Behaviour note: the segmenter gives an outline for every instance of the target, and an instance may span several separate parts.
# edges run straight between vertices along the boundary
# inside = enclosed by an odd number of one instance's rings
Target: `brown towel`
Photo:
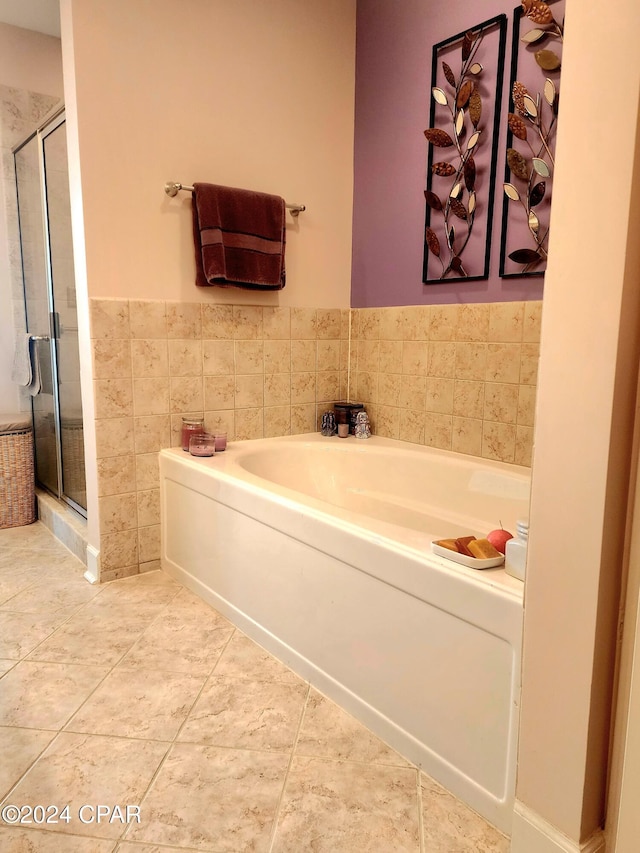
[[[196,182],[193,195],[193,225],[196,260],[196,284],[200,286],[212,285],[271,290],[283,289],[285,282],[285,203],[282,198],[269,194]]]

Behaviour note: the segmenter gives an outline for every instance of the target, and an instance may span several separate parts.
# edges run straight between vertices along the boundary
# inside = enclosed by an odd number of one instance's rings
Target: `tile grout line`
[[[235,626],[229,637],[220,650],[216,661],[208,675],[204,679],[203,683],[185,715],[172,740],[167,742],[168,747],[151,778],[143,794],[141,795],[139,804],[142,815],[142,808],[153,787],[171,752],[178,742],[178,738],[196,704],[214,672],[223,654],[236,632],[237,628]],[[120,839],[122,841],[128,837],[130,829],[130,824],[125,829]]]
[[[307,689],[305,698],[299,718],[296,734],[293,741],[289,758],[285,772],[280,795],[274,813],[273,822],[268,849],[268,853],[272,853],[276,839],[282,805],[291,767],[295,756],[296,750],[307,709],[311,691],[311,684],[307,681],[306,683]]]

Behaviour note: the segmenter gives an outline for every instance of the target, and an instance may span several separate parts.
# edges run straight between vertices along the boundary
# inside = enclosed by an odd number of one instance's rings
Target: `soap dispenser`
[[[510,575],[524,582],[527,555],[528,535],[529,524],[528,519],[521,519],[517,521],[517,536],[507,541],[505,551],[505,571]]]

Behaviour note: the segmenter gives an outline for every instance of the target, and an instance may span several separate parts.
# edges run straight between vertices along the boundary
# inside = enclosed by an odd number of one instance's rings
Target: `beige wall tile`
[[[404,309],[400,307],[390,307],[381,311],[380,318],[379,337],[381,341],[399,341],[403,340],[404,330]]]
[[[481,419],[454,416],[452,424],[452,450],[456,452],[477,456],[481,456],[482,448],[482,431],[483,423]]]
[[[456,344],[455,373],[455,379],[476,380],[484,380],[487,372],[487,344],[482,343],[462,342]]]
[[[164,301],[153,300],[129,300],[131,338],[143,339],[167,339],[166,305]]]
[[[351,340],[356,341],[360,339],[360,317],[362,309],[351,309],[350,314]]]
[[[398,437],[400,440],[412,442],[418,444],[424,444],[425,428],[425,414],[423,410],[404,409],[400,411],[399,420],[399,430]]]
[[[318,371],[338,370],[340,366],[340,346],[341,342],[338,340],[317,340],[317,358],[316,362]]]
[[[524,310],[525,302],[507,302],[505,303],[494,303],[489,306],[489,332],[488,341],[493,342],[521,342],[523,336]]]
[[[206,411],[204,416],[205,418],[205,426],[208,432],[215,433],[226,432],[229,441],[235,440],[235,413],[233,409],[224,411]]]
[[[379,371],[382,373],[394,373],[398,374],[402,372],[402,359],[403,343],[399,340],[381,340],[379,350]]]
[[[427,366],[427,375],[440,378],[454,378],[455,374],[456,360],[456,343],[447,341],[432,341],[428,343]]]
[[[202,375],[203,371],[203,361],[202,344],[200,340],[168,340],[169,362],[169,374],[173,377],[180,377],[187,376],[194,377]]]
[[[403,336],[403,340],[408,341],[427,341],[429,338],[431,311],[430,306],[408,306],[401,309]]]
[[[454,384],[453,407],[453,414],[466,419],[482,419],[484,411],[484,401],[485,383],[481,381],[475,381],[455,380]]]
[[[100,534],[107,534],[136,528],[138,523],[136,493],[132,493],[104,496],[99,498]]]
[[[373,372],[378,372],[379,368],[379,360],[380,342],[376,340],[362,340],[358,341],[357,366],[358,371]]]
[[[137,417],[134,420],[135,441],[134,445],[136,454],[158,451],[161,449],[170,447],[170,435],[171,431],[170,414],[153,416]]]
[[[342,340],[348,340],[350,335],[351,321],[351,313],[350,309],[341,309],[341,327],[340,336]]]
[[[265,407],[289,406],[291,401],[291,373],[267,373],[264,377],[264,403]]]
[[[263,307],[263,334],[264,340],[290,340],[291,336],[291,328],[290,309],[287,307]]]
[[[422,376],[405,375],[402,376],[399,403],[399,407],[425,412],[426,400],[427,379]]]
[[[264,437],[273,437],[289,435],[291,430],[291,410],[290,406],[277,406],[275,407],[265,407],[264,412]]]
[[[532,385],[536,385],[539,359],[539,344],[533,343],[523,343],[521,350],[519,380],[521,384]]]
[[[203,360],[203,369],[204,375],[229,375],[234,373],[235,369],[235,346],[233,340],[205,340],[202,342]]]
[[[131,377],[131,345],[129,340],[99,338],[92,341],[93,355],[93,376],[95,380],[108,379],[122,379]]]
[[[263,338],[263,310],[261,306],[251,306],[233,305],[233,335],[235,340],[258,340]]]
[[[94,380],[95,418],[106,418],[129,417],[133,414],[133,392],[131,379],[106,379],[104,380]]]
[[[365,403],[374,403],[378,401],[378,386],[379,374],[358,371],[355,385],[357,401]]]
[[[135,340],[131,342],[131,353],[133,378],[167,377],[169,374],[168,344],[166,340],[146,340]]]
[[[98,484],[98,497],[109,495],[130,493],[136,491],[136,479],[135,456],[131,454],[104,458],[97,460]]]
[[[515,424],[496,423],[492,422],[484,421],[483,426],[482,455],[484,458],[493,459],[506,462],[513,462],[515,453],[515,442],[516,428]]]
[[[159,378],[137,379],[133,380],[133,392],[134,412],[136,416],[144,416],[160,414],[166,414],[169,410],[169,380],[166,376]]]
[[[132,565],[134,566],[123,567],[106,571],[101,566],[100,577],[100,583],[107,583],[116,580],[134,576],[139,573],[139,568],[138,564]]]
[[[458,312],[456,336],[456,341],[479,342],[486,342],[488,338],[489,320],[489,304],[485,303],[471,303],[458,305]]]
[[[483,417],[485,421],[494,421],[502,423],[515,423],[517,418],[518,406],[518,385],[487,382],[485,385],[485,401]]]
[[[381,311],[384,309],[372,308],[365,308],[363,309],[358,309],[359,319],[359,340],[379,340]]]
[[[160,524],[160,489],[140,490],[136,493],[138,525],[142,527],[151,525]]]
[[[316,370],[316,344],[315,340],[291,340],[291,372],[307,372]]]
[[[320,371],[317,373],[316,392],[316,399],[322,401],[335,401],[339,399],[340,386],[339,381],[339,375],[338,371]]]
[[[372,425],[372,431],[376,434],[385,437],[398,439],[399,434],[400,409],[395,407],[381,405],[375,406],[370,415],[370,421],[373,416]]]
[[[316,339],[316,308],[291,308],[291,315],[290,319],[291,325],[291,341]]]
[[[128,300],[95,298],[90,298],[91,337],[94,339],[98,338],[115,339],[130,339],[129,306]]]
[[[458,313],[458,305],[431,305],[429,333],[429,340],[434,341],[451,341],[456,340],[457,333]]]
[[[534,432],[532,427],[518,425],[516,428],[516,435],[514,459],[514,463],[519,465],[528,466],[532,466],[533,444],[533,438]]]
[[[167,335],[168,339],[202,339],[201,303],[175,302],[166,302]]]
[[[292,405],[291,410],[291,435],[310,433],[316,431],[316,410],[315,403],[311,404]]]
[[[204,410],[225,410],[234,408],[235,392],[235,380],[234,376],[218,376],[212,377],[204,376]]]
[[[405,341],[403,343],[403,353],[402,372],[405,374],[423,376],[427,375],[428,369],[428,353],[429,351],[427,342],[413,341]]]
[[[517,424],[533,428],[534,424],[536,395],[536,386],[519,386],[518,401]]]
[[[426,381],[426,396],[425,407],[427,412],[437,412],[445,414],[452,414],[453,408],[454,380],[450,379],[434,378],[429,377]]]
[[[102,535],[100,541],[100,559],[101,571],[107,571],[138,564],[137,530],[128,530],[115,533]]]
[[[450,450],[452,446],[452,416],[447,414],[428,412],[425,415],[424,445]]]
[[[262,340],[235,340],[235,369],[236,373],[245,375],[252,374],[264,373],[264,344]]]
[[[170,401],[170,412],[177,413],[192,411],[202,411],[204,407],[203,402],[203,378],[179,377],[181,378],[171,378],[169,387]]]
[[[161,555],[160,536],[160,524],[147,527],[141,526],[138,530],[138,544],[139,562],[145,563],[159,559]]]
[[[132,418],[116,418],[114,419],[103,419],[95,421],[96,435],[96,457],[100,459],[105,457],[120,456],[134,453],[134,423]]]
[[[255,408],[263,406],[264,397],[264,379],[262,375],[237,375],[235,381],[235,397],[234,406],[236,409]],[[236,423],[236,432],[238,429],[238,423]]]
[[[159,487],[159,462],[158,453],[137,454],[135,458],[136,474],[136,490],[138,491],[155,489]]]
[[[264,373],[288,373],[291,369],[291,342],[288,340],[265,340],[264,345]]]
[[[488,343],[487,348],[487,355],[485,379],[489,382],[500,382],[515,383],[519,381],[521,358],[521,345],[516,343]]]
[[[378,392],[376,400],[380,405],[396,406],[400,406],[400,399],[402,376],[399,374],[390,374],[381,372],[378,379]]]
[[[229,340],[233,340],[234,332],[233,305],[213,305],[204,303],[202,306],[202,339]]]
[[[533,343],[539,343],[540,337],[543,305],[542,301],[526,301],[524,305],[523,334],[522,342]]]
[[[317,309],[316,314],[316,336],[320,339],[340,339],[341,320],[340,309]]]
[[[291,405],[297,405],[307,403],[314,402],[316,398],[316,373],[291,373]]]

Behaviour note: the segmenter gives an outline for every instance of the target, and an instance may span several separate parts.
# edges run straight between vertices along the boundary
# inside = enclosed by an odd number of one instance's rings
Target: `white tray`
[[[498,557],[483,559],[470,557],[443,547],[439,545],[434,541],[431,545],[433,553],[441,557],[474,569],[484,569],[493,568],[504,564],[505,558],[503,554]]]

